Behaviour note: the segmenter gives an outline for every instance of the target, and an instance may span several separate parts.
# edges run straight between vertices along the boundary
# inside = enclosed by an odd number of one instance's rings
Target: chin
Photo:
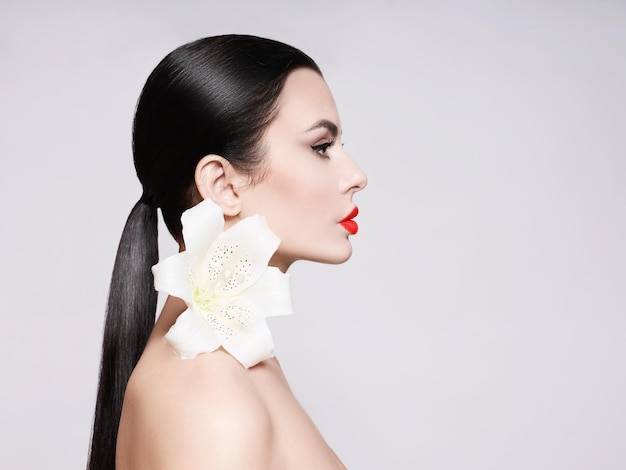
[[[346,242],[341,244],[334,243],[331,247],[330,244],[323,246],[318,246],[313,250],[301,250],[295,249],[287,251],[279,250],[272,258],[269,264],[275,266],[281,267],[285,270],[297,260],[308,261],[335,265],[344,263],[352,256],[352,245],[347,239]]]
[[[352,247],[349,242],[347,248],[339,249],[334,252],[327,252],[323,255],[311,260],[327,264],[341,264],[347,261],[351,257],[352,253]]]
[[[327,262],[327,264],[334,264],[336,265],[345,263],[351,256],[351,254],[347,255],[347,256],[333,260]]]

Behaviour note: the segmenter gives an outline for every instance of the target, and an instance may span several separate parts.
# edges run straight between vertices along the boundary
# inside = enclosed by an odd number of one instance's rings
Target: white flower
[[[160,262],[152,268],[156,290],[181,298],[188,307],[179,317],[165,337],[181,358],[187,359],[195,357],[200,353],[214,351],[221,346],[247,368],[273,356],[273,341],[265,317],[292,313],[289,276],[276,268],[266,266],[281,241],[270,230],[263,217],[256,215],[242,220],[224,232],[224,219],[221,209],[210,200],[206,200],[184,212],[182,216],[183,236],[186,250]]]

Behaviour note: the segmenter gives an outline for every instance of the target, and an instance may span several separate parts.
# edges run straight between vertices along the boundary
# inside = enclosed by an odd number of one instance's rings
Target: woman
[[[251,36],[229,35],[202,39],[178,48],[162,60],[149,77],[138,102],[133,129],[134,162],[144,191],[124,227],[113,272],[105,329],[101,373],[88,469],[327,469],[344,468],[292,394],[276,359],[265,316],[290,313],[287,268],[298,259],[335,263],[346,261],[352,252],[348,236],[357,232],[353,194],[366,186],[366,178],[340,145],[341,126],[334,100],[316,64],[301,51],[279,42]],[[157,264],[157,208],[161,210],[166,225],[180,246],[180,253]],[[170,294],[155,325],[156,288]]]

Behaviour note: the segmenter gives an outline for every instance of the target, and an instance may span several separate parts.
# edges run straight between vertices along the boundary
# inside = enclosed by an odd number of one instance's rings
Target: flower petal
[[[207,198],[195,206],[185,211],[181,217],[183,237],[185,245],[185,250],[194,254],[199,253],[204,254],[214,241],[222,232],[224,228],[224,219],[222,209],[211,200]]]
[[[204,352],[211,352],[220,347],[220,341],[207,322],[203,319],[191,309],[187,309],[181,314],[165,336],[165,338],[173,347],[178,355],[183,359],[191,359]]]
[[[269,228],[264,218],[257,215],[244,219],[219,236],[207,257],[203,262],[203,266],[221,266],[220,278],[216,284],[216,291],[227,296],[235,296],[260,279],[267,268],[267,264],[271,257],[278,247],[280,240]]]
[[[227,351],[246,368],[252,367],[262,361],[270,358],[274,356],[274,345],[270,330],[263,316],[255,313],[246,316],[245,328],[238,327],[236,320],[226,322],[232,329],[234,334],[229,334],[227,338],[221,339],[221,345]],[[231,306],[236,310],[239,309],[244,312],[252,313],[245,302],[238,301]]]
[[[189,258],[187,252],[182,252],[164,259],[152,267],[152,271],[154,278],[154,283],[156,291],[164,292],[182,299],[188,304],[192,301],[192,293],[189,281]]]
[[[281,272],[278,268],[272,267],[268,267],[262,277],[253,285],[247,288],[243,294],[255,307],[259,311],[264,313],[266,317],[280,315],[285,315],[292,314],[293,310],[291,299],[290,282],[290,275]]]

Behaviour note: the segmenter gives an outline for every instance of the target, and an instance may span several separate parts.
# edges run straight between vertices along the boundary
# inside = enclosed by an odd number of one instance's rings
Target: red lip
[[[358,224],[352,219],[358,215],[358,207],[355,206],[351,212],[342,220],[341,219],[340,223],[349,233],[353,235],[358,232]]]

